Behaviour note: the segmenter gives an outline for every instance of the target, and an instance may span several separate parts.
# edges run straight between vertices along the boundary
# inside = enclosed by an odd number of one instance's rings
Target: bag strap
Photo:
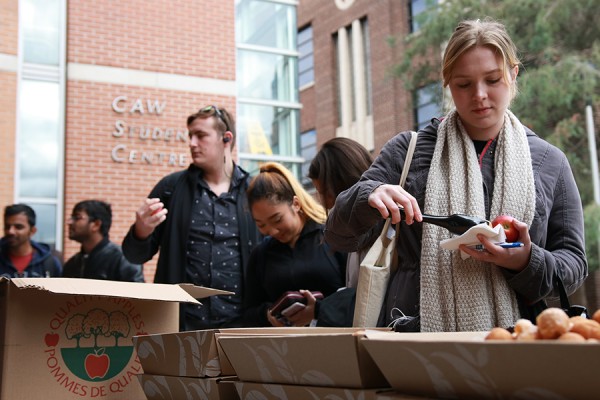
[[[407,176],[409,171],[417,141],[418,132],[412,130],[411,137],[407,151],[405,160],[400,180],[399,185],[403,187],[406,181]]]
[[[559,273],[555,269],[554,278],[554,286],[557,290],[558,289],[560,300],[561,307],[564,309],[568,309],[570,306],[570,302],[563,282],[561,277]]]
[[[571,305],[567,294],[566,289],[562,280],[561,273],[555,269],[554,276],[554,287],[558,289],[560,300],[560,305],[562,309],[566,312],[569,317],[578,316],[582,316],[588,318],[592,318],[588,311],[586,307],[581,305]]]
[[[404,187],[410,167],[416,146],[418,132],[412,131],[410,140],[408,146],[404,164],[399,183],[400,186]],[[388,218],[382,230],[381,237],[382,241],[386,246],[393,240],[397,237],[398,227],[396,225],[396,229],[392,229],[391,224],[391,218]]]
[[[578,316],[582,316],[589,319],[591,318],[586,307],[581,305],[571,305],[561,274],[558,270],[555,270],[553,276],[553,287],[558,292],[560,301],[560,308],[564,310],[569,317]],[[534,303],[528,303],[521,295],[517,294],[519,308],[522,318],[526,318],[535,324],[538,315],[548,307],[545,298]]]

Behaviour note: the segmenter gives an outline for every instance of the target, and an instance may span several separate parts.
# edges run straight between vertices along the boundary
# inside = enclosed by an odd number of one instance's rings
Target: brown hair
[[[360,178],[363,172],[369,168],[373,160],[369,152],[358,142],[349,138],[340,137],[336,137],[324,143],[319,151],[313,159],[309,167],[308,173],[308,177],[321,183],[323,198],[330,196],[334,199],[343,191],[355,184]]]
[[[231,146],[232,150],[236,141],[235,121],[229,112],[224,108],[220,108],[215,105],[209,105],[188,116],[187,121],[188,128],[197,118],[204,119],[214,117],[214,127],[223,138],[225,132],[229,131],[232,135]]]
[[[455,64],[459,57],[472,48],[478,46],[484,46],[492,49],[503,58],[503,76],[506,83],[510,82],[510,71],[516,66],[520,64],[517,53],[517,49],[506,30],[504,25],[490,19],[478,20],[467,20],[459,23],[447,44],[443,57],[442,64],[442,70],[443,86],[446,87],[451,79]],[[515,97],[517,93],[516,78],[510,88],[511,99]]]
[[[247,190],[247,195],[250,208],[256,201],[263,200],[268,200],[276,204],[286,203],[291,205],[295,195],[298,199],[302,210],[307,217],[320,224],[324,223],[326,219],[326,214],[324,209],[302,186],[289,170],[281,164],[274,162],[267,162],[261,166],[259,174],[253,178]]]

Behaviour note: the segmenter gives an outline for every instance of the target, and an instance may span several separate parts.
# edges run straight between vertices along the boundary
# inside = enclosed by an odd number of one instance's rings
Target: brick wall
[[[18,0],[0,0],[0,53],[16,55],[18,46]]]
[[[72,62],[178,74],[189,76],[197,76],[231,80],[235,79],[234,0],[228,0],[216,2],[207,0],[131,0],[120,2],[109,0],[68,2],[68,61]]]
[[[16,98],[17,76],[15,72],[0,70],[0,143],[3,143],[0,147],[0,187],[0,205],[2,205],[2,212],[5,205],[13,203],[14,195],[15,154],[16,106]],[[13,56],[17,55],[18,41],[18,0],[0,0],[0,53]]]
[[[17,80],[16,73],[0,71],[0,143],[3,143],[0,147],[0,178],[0,205],[2,205],[0,212],[0,219],[2,218],[4,206],[13,203],[14,198],[13,194],[14,190],[15,160],[15,141],[16,107],[16,88]]]
[[[338,125],[336,74],[336,59],[333,36],[340,27],[347,26],[354,20],[366,17],[368,21],[369,31],[373,112],[375,139],[375,152],[377,153],[385,143],[399,131],[412,128],[413,118],[410,95],[403,90],[401,80],[390,76],[389,70],[401,53],[401,47],[392,49],[385,40],[391,36],[405,35],[408,31],[408,6],[405,1],[389,0],[380,0],[375,2],[368,0],[357,0],[347,10],[338,10],[334,1],[302,0],[298,8],[298,26],[303,27],[309,24],[313,26],[314,49],[315,85],[301,94],[303,109],[301,115],[302,130],[306,127],[316,127],[319,145],[335,136],[335,130]]]
[[[311,129],[315,129],[316,119],[316,109],[315,90],[314,85],[305,89],[300,92],[300,100],[302,107],[300,114],[300,132],[304,132]],[[320,142],[317,144],[320,146]]]
[[[69,216],[74,204],[82,199],[98,198],[112,203],[113,225],[110,233],[112,241],[120,243],[135,218],[135,212],[158,180],[168,173],[186,168],[190,161],[187,143],[177,139],[164,140],[165,131],[170,130],[176,138],[177,131],[187,133],[186,117],[206,104],[218,104],[235,113],[235,97],[71,80],[67,81],[65,187],[65,216]],[[117,2],[104,0],[92,2],[68,2],[68,62],[227,80],[235,80],[234,1],[219,2],[219,6],[206,0],[165,2],[160,0]],[[78,250],[78,244],[69,240],[65,230],[64,241],[65,260]],[[168,163],[168,159],[158,159],[160,153],[185,157],[184,165]],[[145,266],[145,281],[152,282],[157,256]],[[142,138],[139,133],[149,128],[162,133],[162,139]],[[136,111],[119,113],[113,110],[112,101],[120,95],[128,99],[119,103],[119,107]],[[148,112],[147,101],[166,105],[161,114]],[[110,154],[119,145],[125,146],[118,153],[119,159],[126,157],[124,161],[115,163]],[[125,129],[125,135],[118,137],[117,120]],[[128,159],[131,150],[136,152],[131,163]],[[143,153],[151,157],[151,161],[141,159]],[[129,127],[134,127],[133,135],[129,135]],[[144,109],[144,114],[139,112],[140,103]]]

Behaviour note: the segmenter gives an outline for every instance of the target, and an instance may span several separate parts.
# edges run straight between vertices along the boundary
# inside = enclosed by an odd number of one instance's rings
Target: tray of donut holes
[[[447,332],[425,333],[367,332],[366,338],[360,341],[392,387],[402,393],[446,399],[600,399],[599,382],[600,374],[600,312],[595,313],[593,320],[580,317],[569,318],[563,310],[549,308],[540,314],[535,324],[520,319],[514,328],[514,332],[497,328],[484,332]]]
[[[505,328],[497,327],[492,329],[485,338],[487,340],[512,340],[521,341],[544,340],[557,340],[563,342],[590,343],[600,344],[600,310],[596,311],[591,320],[581,316],[569,317],[566,312],[559,308],[548,308],[543,311],[537,316],[535,325],[530,321],[525,319],[521,319],[516,322],[512,333]]]

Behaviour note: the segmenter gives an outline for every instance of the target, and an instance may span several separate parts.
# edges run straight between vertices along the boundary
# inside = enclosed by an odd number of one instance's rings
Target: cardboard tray
[[[236,375],[235,371],[225,356],[216,339],[216,334],[239,335],[257,335],[279,333],[304,332],[307,328],[231,328],[227,329],[213,329],[133,336],[133,342],[143,369],[146,374],[170,376],[193,377],[213,377],[231,375]]]
[[[142,374],[137,377],[146,396],[147,400],[196,400],[200,399],[207,400],[240,400],[233,383],[236,377],[199,378],[168,376]]]
[[[215,335],[220,330],[200,330],[161,334],[138,336],[133,336],[133,342],[143,369],[146,374],[191,377],[216,377],[222,375],[234,375],[235,373],[228,362],[221,362],[218,351]]]
[[[302,386],[296,385],[288,385],[235,381],[234,384],[241,400],[253,400],[257,399],[266,400],[289,400],[316,399],[347,400],[357,399],[358,400],[424,400],[426,398],[400,394],[388,388],[376,389],[353,389],[333,387]]]
[[[217,334],[217,340],[240,380],[265,383],[271,383],[350,388],[376,388],[389,387],[389,385],[359,340],[364,335],[364,330],[359,328],[286,328],[282,333],[265,331],[255,334],[224,331]]]
[[[438,398],[483,399],[513,398],[526,399],[596,399],[599,394],[597,381],[600,368],[600,343],[569,343],[546,340],[527,342],[483,341],[487,332],[447,333],[420,333],[368,332],[361,342],[394,389],[409,394],[430,396]]]

